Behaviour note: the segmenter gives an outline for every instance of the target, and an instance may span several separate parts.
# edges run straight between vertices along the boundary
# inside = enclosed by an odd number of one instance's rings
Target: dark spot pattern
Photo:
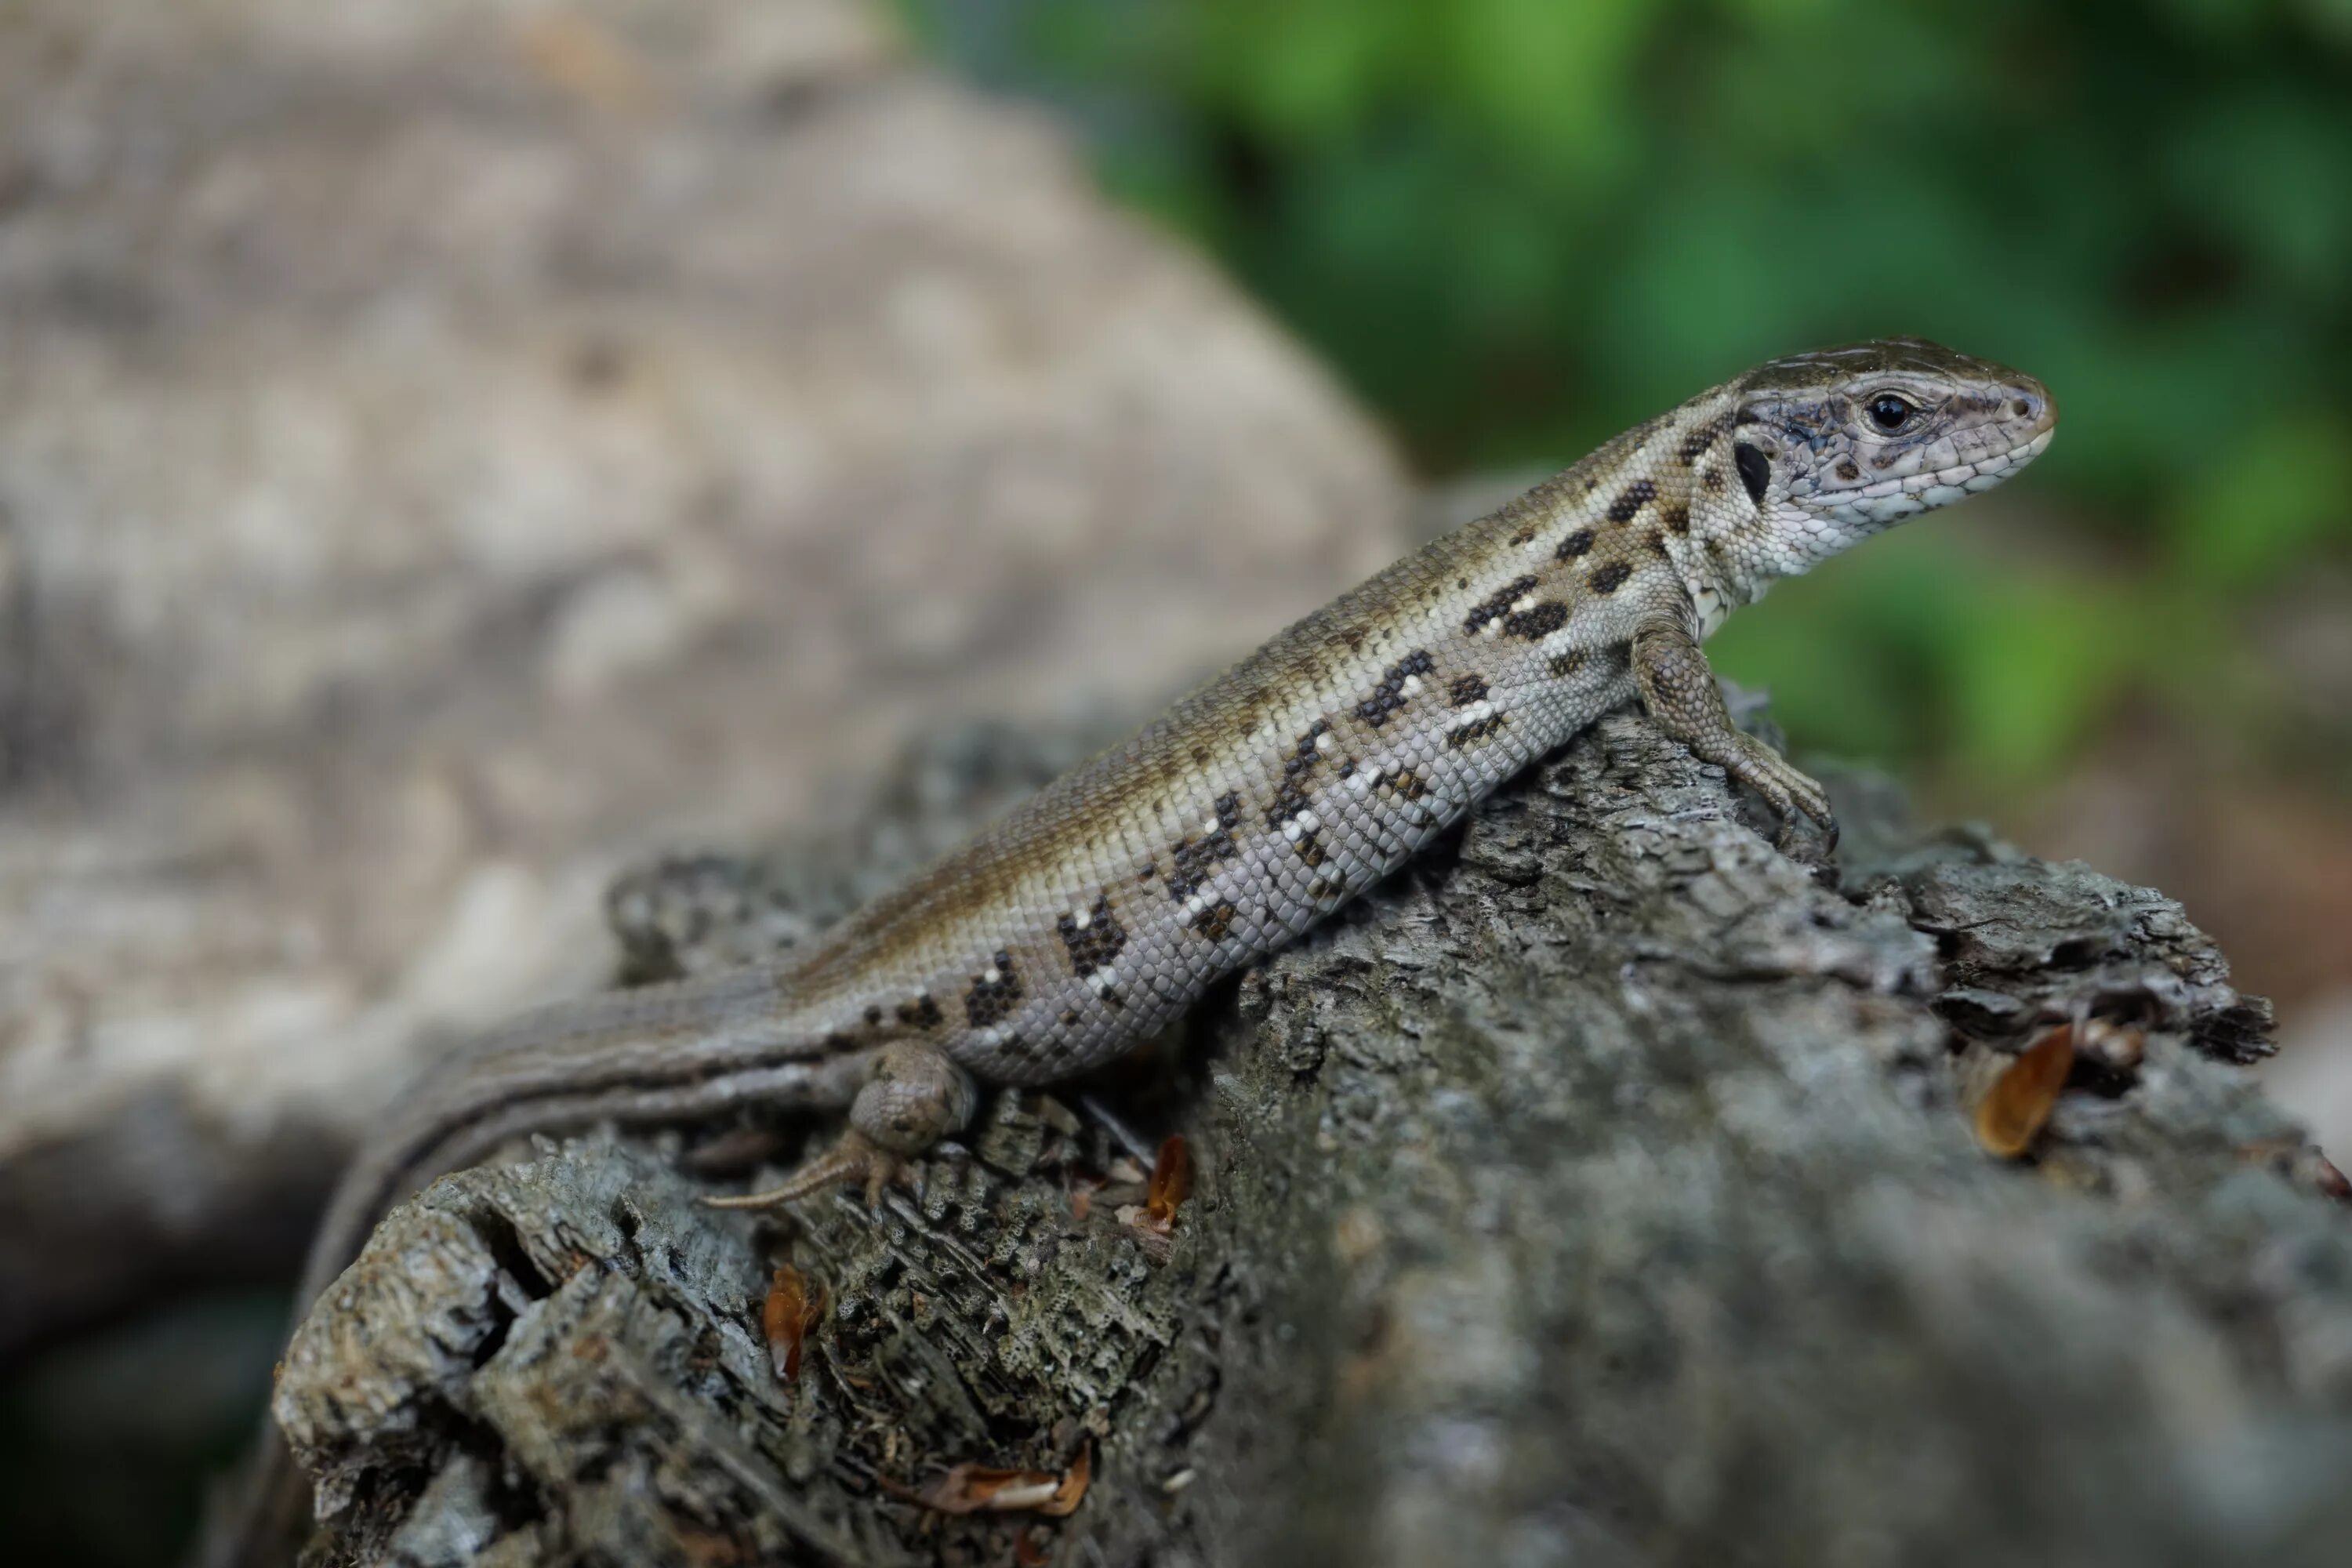
[[[1861,469],[1851,458],[1842,459],[1836,466],[1835,473],[1840,479],[1851,482],[1861,479]]]
[[[965,1010],[969,1025],[975,1029],[989,1027],[1011,1014],[1019,1005],[1024,993],[1009,952],[1000,950],[992,958],[992,971],[997,977],[992,982],[985,973],[976,976],[965,1001]]]
[[[1555,679],[1567,679],[1577,673],[1587,661],[1587,654],[1581,649],[1570,649],[1553,656],[1547,665],[1549,674]]]
[[[1449,749],[1458,749],[1498,731],[1508,723],[1508,715],[1495,712],[1481,720],[1451,729],[1447,731],[1446,743]]]
[[[1656,487],[1652,480],[1641,479],[1634,482],[1611,502],[1604,514],[1611,522],[1621,523],[1630,521],[1656,494]]]
[[[1173,864],[1165,882],[1171,900],[1181,902],[1190,899],[1206,881],[1218,862],[1234,858],[1238,852],[1233,835],[1239,823],[1239,795],[1229,791],[1215,803],[1216,829],[1201,837],[1188,837],[1171,850]]]
[[[1230,934],[1240,911],[1234,903],[1222,901],[1203,911],[1192,924],[1191,928],[1195,933],[1213,942],[1223,941]]]
[[[1113,964],[1128,941],[1127,933],[1114,916],[1107,896],[1098,896],[1088,912],[1087,923],[1081,927],[1072,913],[1060,915],[1056,927],[1071,961],[1074,974],[1082,979]]]
[[[868,1005],[863,1012],[864,1023],[869,1027],[878,1026],[884,1020],[884,1012],[879,1004]]]
[[[1284,762],[1283,777],[1265,815],[1265,826],[1271,831],[1307,808],[1309,800],[1302,781],[1321,760],[1318,742],[1329,729],[1328,721],[1318,719],[1298,741],[1291,756]]]
[[[1408,801],[1418,802],[1429,793],[1427,784],[1411,769],[1403,769],[1384,776],[1381,781],[1382,785]]]
[[[1672,558],[1665,544],[1664,533],[1661,530],[1654,529],[1647,533],[1645,542],[1650,550],[1663,560],[1671,561]]]
[[[1607,563],[1593,572],[1591,581],[1591,589],[1596,594],[1605,595],[1612,593],[1624,583],[1631,574],[1632,568],[1623,561]]]
[[[928,1030],[937,1027],[943,1020],[943,1014],[936,1002],[929,994],[926,993],[911,1000],[899,1003],[895,1010],[899,1024],[919,1030]]]
[[[1725,483],[1721,471],[1717,468],[1709,468],[1702,475],[1702,483],[1705,489],[1711,493],[1719,493],[1725,489]]]
[[[1407,703],[1402,689],[1407,678],[1430,674],[1435,666],[1427,650],[1416,650],[1388,668],[1372,696],[1358,705],[1354,710],[1356,717],[1375,730],[1381,727],[1391,716]]]
[[[1565,625],[1569,617],[1567,606],[1559,601],[1544,601],[1524,612],[1513,614],[1506,617],[1502,626],[1507,636],[1529,641],[1537,641]]]
[[[1685,466],[1692,464],[1708,449],[1714,440],[1714,432],[1711,428],[1703,428],[1685,438],[1677,450],[1677,458]]]
[[[1322,761],[1318,740],[1329,731],[1328,721],[1318,720],[1299,740],[1291,757],[1285,760],[1283,779],[1266,810],[1265,821],[1268,830],[1279,830],[1310,808],[1311,803],[1302,781]],[[1326,856],[1318,840],[1318,830],[1306,830],[1290,840],[1295,850],[1309,866],[1319,866]]]
[[[1769,469],[1768,459],[1756,446],[1744,442],[1734,445],[1734,465],[1752,501],[1760,503],[1769,482]]]
[[[1486,698],[1489,689],[1486,679],[1475,674],[1468,674],[1456,679],[1451,689],[1451,704],[1457,708],[1470,705]]]
[[[1538,579],[1531,574],[1517,578],[1497,590],[1471,611],[1464,624],[1465,633],[1476,634],[1490,623],[1508,614],[1513,604],[1538,585]]]
[[[1663,510],[1661,517],[1668,530],[1678,535],[1687,535],[1690,528],[1690,513],[1687,504],[1677,503]]]
[[[1555,552],[1558,559],[1565,561],[1580,557],[1591,550],[1595,541],[1595,533],[1588,528],[1572,532],[1563,539]]]
[[[1509,543],[1515,546],[1523,546],[1532,541],[1535,531],[1531,527],[1523,527],[1510,536]]]

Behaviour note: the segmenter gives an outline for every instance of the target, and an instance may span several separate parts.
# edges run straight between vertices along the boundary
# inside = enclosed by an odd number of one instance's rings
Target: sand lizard
[[[2044,450],[2055,422],[2051,395],[2032,377],[1915,339],[1891,339],[1777,359],[1633,428],[1499,510],[1434,542],[1297,623],[1129,740],[1061,777],[988,831],[798,950],[758,967],[612,994],[535,1013],[431,1069],[367,1140],[332,1201],[300,1289],[306,1306],[333,1279],[390,1205],[523,1132],[600,1121],[677,1121],[760,1107],[847,1108],[848,1130],[782,1187],[732,1202],[781,1204],[843,1180],[880,1185],[970,1119],[979,1083],[1045,1084],[1099,1064],[1174,1020],[1218,978],[1301,934],[1397,866],[1499,784],[1611,710],[1639,699],[1661,730],[1762,795],[1790,831],[1799,813],[1835,838],[1822,787],[1732,722],[1700,645],[1731,610],[1875,531],[1999,484]]]

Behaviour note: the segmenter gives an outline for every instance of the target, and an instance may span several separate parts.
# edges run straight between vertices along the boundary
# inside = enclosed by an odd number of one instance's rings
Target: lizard
[[[1053,782],[997,824],[795,951],[749,968],[608,994],[534,1012],[430,1068],[367,1138],[331,1197],[298,1291],[298,1311],[318,1300],[390,1205],[524,1133],[601,1122],[679,1122],[759,1108],[847,1110],[839,1140],[775,1188],[709,1203],[773,1207],[842,1183],[865,1183],[870,1199],[971,1118],[981,1085],[1050,1084],[1099,1064],[1163,1029],[1223,976],[1301,935],[1407,859],[1494,789],[1611,710],[1638,700],[1662,731],[1765,799],[1789,844],[1806,818],[1833,851],[1836,826],[1823,788],[1734,722],[1701,646],[1732,610],[1874,533],[2001,483],[2041,455],[2054,432],[2055,403],[2033,377],[1915,338],[1890,338],[1774,359],[1635,426],[1490,514],[1444,535],[1295,624],[1140,731]],[[272,1426],[260,1468],[282,1521],[292,1467]]]

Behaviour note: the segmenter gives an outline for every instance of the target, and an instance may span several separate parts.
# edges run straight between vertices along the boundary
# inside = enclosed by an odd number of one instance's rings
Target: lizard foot
[[[1724,764],[1734,778],[1756,790],[1778,814],[1781,825],[1774,843],[1783,853],[1790,851],[1797,842],[1799,815],[1811,819],[1822,831],[1821,855],[1824,858],[1835,849],[1840,832],[1825,789],[1762,741],[1742,734],[1736,753]]]
[[[868,1207],[877,1207],[887,1185],[915,1185],[916,1163],[874,1144],[862,1133],[852,1128],[827,1152],[803,1165],[784,1184],[761,1192],[730,1196],[705,1196],[699,1200],[705,1206],[725,1209],[764,1209],[782,1206],[841,1184],[863,1181]]]
[[[782,1185],[761,1193],[702,1200],[709,1206],[730,1208],[763,1208],[786,1205],[843,1182],[864,1181],[869,1207],[877,1205],[884,1187],[894,1183],[919,1189],[917,1159],[943,1137],[968,1124],[977,1099],[971,1079],[943,1053],[929,1046],[905,1042],[888,1045],[877,1051],[870,1075],[851,1105],[849,1128],[833,1148],[805,1165]]]

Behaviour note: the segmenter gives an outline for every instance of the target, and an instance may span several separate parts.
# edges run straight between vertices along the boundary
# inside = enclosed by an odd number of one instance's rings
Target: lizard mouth
[[[2042,453],[2055,432],[2047,426],[2019,445],[1991,451],[1973,459],[1934,470],[1924,469],[1895,481],[1883,481],[1851,493],[1855,499],[1870,499],[1896,493],[1916,497],[1931,507],[1941,506],[1993,489]]]

